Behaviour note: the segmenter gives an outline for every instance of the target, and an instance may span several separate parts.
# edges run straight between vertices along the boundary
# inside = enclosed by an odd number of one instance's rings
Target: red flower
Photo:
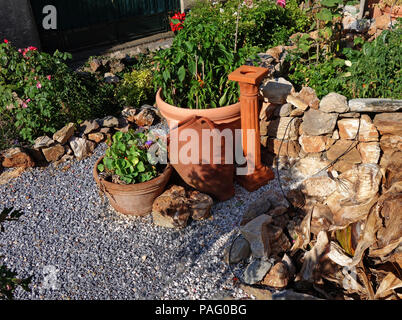
[[[6,39],[4,39],[4,43],[8,44],[10,42]]]
[[[286,4],[286,0],[277,0],[277,5],[281,6],[281,7],[285,8]]]
[[[185,18],[185,13],[177,13],[169,20],[171,20],[170,24],[171,30],[174,32],[183,29],[182,23],[184,22]]]

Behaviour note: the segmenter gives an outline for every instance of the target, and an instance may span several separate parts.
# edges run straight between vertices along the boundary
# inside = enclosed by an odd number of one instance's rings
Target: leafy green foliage
[[[299,38],[297,48],[287,58],[290,64],[288,79],[298,87],[307,86],[313,87],[320,98],[331,92],[337,92],[344,95],[348,98],[391,98],[400,99],[402,95],[402,83],[401,76],[402,54],[400,48],[400,44],[402,40],[402,29],[399,23],[394,30],[385,30],[374,42],[366,42],[361,38],[354,38],[355,49],[349,48],[344,48],[342,43],[339,43],[339,52],[320,56],[319,62],[316,62],[315,50],[311,48],[313,40],[306,34]]]
[[[26,291],[30,291],[29,287],[32,277],[24,279],[20,279],[16,277],[17,273],[10,270],[6,265],[0,264],[0,300],[9,299],[9,300],[13,299],[14,292],[17,287],[20,286]],[[0,214],[0,231],[4,233],[4,228],[3,223],[6,221],[16,221],[24,213],[19,210],[13,210],[13,208],[5,208]]]
[[[107,150],[103,159],[102,163],[98,165],[99,172],[105,172],[112,175],[117,175],[121,181],[127,184],[145,182],[155,178],[162,169],[153,159],[148,151],[154,145],[158,144],[158,141],[149,139],[146,133],[142,132],[135,132],[131,129],[128,133],[116,132],[112,138],[112,144]]]
[[[370,97],[383,98],[389,98],[402,99],[402,76],[401,72],[402,62],[402,53],[401,49],[402,35],[402,28],[400,24],[395,30],[384,30],[381,35],[372,42],[364,43],[360,51],[345,49],[344,52],[348,58],[352,63],[348,71],[347,84],[344,91],[347,96],[351,97],[372,98]]]
[[[31,142],[39,135],[53,133],[68,122],[75,122],[112,113],[116,106],[113,94],[113,86],[97,79],[95,76],[76,73],[69,69],[65,62],[71,58],[71,54],[56,52],[52,55],[40,52],[33,47],[23,50],[17,50],[9,43],[2,43],[0,47],[0,122],[12,122],[20,139]]]
[[[128,106],[140,107],[142,105],[146,103],[151,104],[154,99],[154,89],[152,83],[153,75],[151,69],[135,70],[130,72],[123,75],[123,80],[117,85],[115,94],[120,104]]]
[[[295,0],[292,8],[286,10],[271,2],[265,1],[255,1],[252,7],[245,6],[234,0],[229,0],[224,4],[198,3],[187,16],[182,29],[178,32],[170,49],[161,51],[155,56],[156,66],[154,77],[155,89],[162,88],[163,97],[167,103],[180,107],[196,109],[215,108],[238,102],[239,94],[238,84],[226,79],[230,73],[250,59],[257,61],[255,54],[263,48],[285,42],[290,33],[306,26],[308,21],[298,8]],[[237,20],[239,25],[236,39],[236,26]]]
[[[314,16],[314,23],[311,30],[315,30],[315,34],[302,34],[292,40],[296,45],[296,49],[292,50],[287,57],[289,64],[288,77],[298,89],[303,86],[313,87],[320,98],[329,93],[334,91],[344,95],[349,98],[361,97],[384,98],[401,98],[401,52],[400,48],[401,36],[401,28],[399,23],[393,30],[384,31],[374,42],[366,42],[360,37],[354,38],[354,48],[347,48],[341,32],[341,9],[340,4],[344,4],[348,1],[336,0],[322,0],[317,3]]]

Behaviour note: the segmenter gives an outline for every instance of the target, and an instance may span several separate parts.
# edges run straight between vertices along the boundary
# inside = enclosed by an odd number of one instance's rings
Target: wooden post
[[[259,123],[259,102],[258,95],[259,85],[264,77],[268,74],[269,70],[265,68],[244,65],[229,74],[228,79],[234,81],[239,82],[240,90],[241,116],[242,142],[243,152],[247,160],[247,175],[237,175],[236,179],[247,191],[255,191],[273,179],[274,175],[272,170],[261,163],[261,151]],[[255,134],[255,138],[252,142],[253,146],[249,146],[247,140],[249,130],[253,130]]]

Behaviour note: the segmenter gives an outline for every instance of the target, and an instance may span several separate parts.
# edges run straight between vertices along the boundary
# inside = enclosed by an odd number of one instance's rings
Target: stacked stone
[[[29,167],[42,166],[52,163],[59,164],[66,161],[74,159],[80,160],[91,155],[98,144],[107,140],[117,131],[127,132],[130,128],[151,126],[155,121],[157,117],[157,112],[155,107],[144,105],[137,114],[137,109],[129,107],[125,108],[122,112],[121,117],[107,116],[101,119],[89,120],[83,122],[78,127],[73,123],[68,124],[58,131],[54,133],[52,137],[46,136],[37,137],[33,146],[11,148],[0,153],[0,163],[4,168],[20,167],[27,168]]]
[[[335,93],[327,94],[320,102],[313,89],[304,86],[300,92],[295,93],[293,86],[284,79],[268,80],[260,89],[264,99],[260,114],[260,125],[261,143],[269,152],[281,157],[300,158],[311,157],[320,158],[331,162],[338,159],[333,168],[341,173],[352,168],[354,164],[367,163],[381,163],[384,167],[394,152],[401,151],[402,140],[402,100],[380,99],[353,99],[348,102],[345,96]]]

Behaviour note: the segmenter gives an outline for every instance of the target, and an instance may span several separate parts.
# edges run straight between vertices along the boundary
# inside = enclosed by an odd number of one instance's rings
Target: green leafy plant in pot
[[[135,132],[131,129],[128,133],[119,132],[115,133],[112,139],[110,147],[106,150],[105,155],[98,160],[94,168],[93,172],[95,180],[102,192],[106,194],[109,199],[111,205],[118,211],[124,214],[143,216],[151,212],[153,201],[157,197],[162,193],[172,173],[172,167],[168,164],[164,164],[158,163],[158,160],[163,158],[162,154],[167,151],[161,139],[153,137],[149,132]]]
[[[233,37],[228,37],[223,27],[209,21],[202,23],[190,13],[183,24],[183,28],[178,33],[169,49],[160,51],[155,55],[156,67],[154,78],[155,89],[159,89],[156,100],[158,108],[170,124],[172,120],[181,121],[194,115],[206,117],[218,124],[234,122],[240,120],[239,88],[237,84],[228,80],[228,75],[239,66],[245,64],[248,58],[253,58],[256,52],[255,48],[247,46],[234,50],[234,44]]]

